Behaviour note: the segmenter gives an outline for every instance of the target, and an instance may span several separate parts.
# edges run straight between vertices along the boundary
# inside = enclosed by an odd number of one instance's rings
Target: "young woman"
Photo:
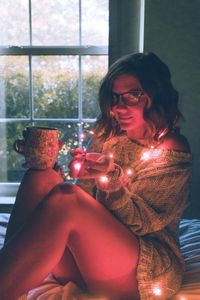
[[[36,287],[50,274],[55,286],[66,286],[69,281],[73,282],[94,299],[100,295],[104,299],[120,300],[153,299],[167,299],[180,288],[184,267],[179,248],[178,233],[179,220],[188,200],[189,184],[191,169],[191,156],[188,142],[179,132],[179,121],[181,117],[178,107],[178,94],[172,85],[170,72],[167,66],[153,53],[138,53],[123,57],[111,66],[101,85],[99,99],[101,114],[95,126],[95,134],[87,153],[80,149],[72,150],[72,161],[69,166],[72,176],[80,178],[76,185],[62,182],[61,176],[53,170],[38,171],[28,170],[21,184],[9,224],[5,246],[0,253],[0,299],[11,300]],[[20,228],[15,235],[16,228]]]

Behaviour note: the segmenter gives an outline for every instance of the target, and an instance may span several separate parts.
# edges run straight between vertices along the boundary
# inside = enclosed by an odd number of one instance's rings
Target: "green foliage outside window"
[[[60,138],[66,142],[59,156],[59,160],[65,172],[67,173],[67,167],[70,157],[69,150],[78,146],[79,124],[77,123],[63,122],[37,121],[33,123],[23,122],[23,119],[30,116],[29,93],[27,85],[27,78],[24,74],[20,73],[15,74],[11,73],[6,73],[6,77],[3,78],[5,85],[5,103],[4,112],[6,116],[11,117],[20,118],[22,122],[1,123],[0,145],[7,145],[0,150],[2,163],[6,163],[7,174],[0,172],[0,182],[19,182],[25,170],[21,167],[24,160],[22,156],[13,150],[13,144],[16,138],[22,138],[22,132],[25,127],[30,125],[43,126],[51,126],[60,129]],[[34,97],[34,113],[37,118],[78,118],[78,78],[67,81],[65,76],[60,73],[56,76],[54,73],[54,83],[47,85],[42,79],[40,73],[34,75],[34,87],[33,91]],[[97,98],[99,86],[102,76],[102,72],[99,74],[89,74],[84,77],[84,88],[83,92],[85,99],[83,99],[83,114],[85,118],[96,118],[99,111]],[[86,135],[86,138],[83,143],[85,147],[89,137],[87,133],[91,125],[88,123],[81,124]],[[7,136],[7,142],[4,141]]]
[[[51,126],[60,129],[60,138],[65,141],[65,145],[59,155],[59,161],[67,174],[67,167],[70,157],[70,149],[77,147],[80,140],[80,133],[86,132],[83,147],[87,144],[89,137],[87,133],[92,125],[92,121],[99,115],[98,98],[99,85],[108,67],[108,57],[104,50],[99,54],[97,50],[108,46],[108,0],[77,0],[55,1],[51,0],[37,1],[9,0],[0,2],[1,17],[0,22],[1,29],[0,46],[6,49],[0,56],[0,177],[0,183],[20,182],[25,169],[22,168],[24,157],[13,150],[13,144],[16,138],[22,138],[22,131],[27,126]],[[61,55],[51,51],[52,46],[56,48]],[[91,120],[87,123],[82,123],[83,119]],[[35,47],[39,49],[39,54],[34,52]],[[92,47],[92,52],[87,52],[88,47]],[[9,52],[11,47],[13,52]]]

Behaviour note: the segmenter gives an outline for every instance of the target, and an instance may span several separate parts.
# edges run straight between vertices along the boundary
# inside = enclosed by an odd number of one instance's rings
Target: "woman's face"
[[[146,122],[143,117],[144,108],[150,100],[148,96],[143,92],[142,87],[140,83],[137,78],[132,75],[128,74],[122,74],[117,77],[114,81],[112,89],[113,96],[118,99],[117,103],[113,103],[112,110],[114,116],[118,123],[121,129],[126,131],[129,136],[134,138],[138,138],[143,134],[147,127]],[[121,95],[125,93],[133,92],[134,91],[141,91],[144,93],[140,93],[139,100],[133,101],[133,105],[128,105],[127,98],[129,101],[129,94]]]

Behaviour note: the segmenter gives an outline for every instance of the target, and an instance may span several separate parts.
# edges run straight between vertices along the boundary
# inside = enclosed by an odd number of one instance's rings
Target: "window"
[[[69,158],[69,149],[86,144],[89,137],[89,130],[98,113],[97,94],[100,82],[107,70],[108,66],[108,0],[47,0],[40,1],[34,0],[9,0],[0,2],[1,17],[0,22],[1,31],[0,40],[0,166],[0,181],[3,188],[11,188],[14,183],[20,181],[25,170],[22,168],[23,158],[13,150],[14,139],[22,137],[22,131],[24,127],[33,125],[57,127],[61,133],[61,138],[66,142],[59,159],[66,172]],[[86,136],[82,141],[82,133]]]

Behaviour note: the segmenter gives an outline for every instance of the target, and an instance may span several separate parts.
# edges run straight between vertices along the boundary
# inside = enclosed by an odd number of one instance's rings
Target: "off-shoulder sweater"
[[[188,202],[192,158],[191,154],[172,150],[160,149],[152,149],[138,144],[128,139],[126,135],[114,137],[103,143],[96,141],[92,144],[90,151],[95,152],[100,152],[113,155],[116,164],[120,166],[124,171],[124,176],[126,176],[126,170],[132,170],[129,174],[129,184],[119,184],[117,189],[113,191],[104,189],[97,185],[96,199],[99,201],[134,234],[138,236],[140,247],[140,252],[137,273],[138,286],[141,300],[168,299],[179,290],[181,284],[184,267],[183,260],[179,248],[178,230],[180,218]],[[82,180],[78,184],[91,195],[95,185],[95,180]]]

